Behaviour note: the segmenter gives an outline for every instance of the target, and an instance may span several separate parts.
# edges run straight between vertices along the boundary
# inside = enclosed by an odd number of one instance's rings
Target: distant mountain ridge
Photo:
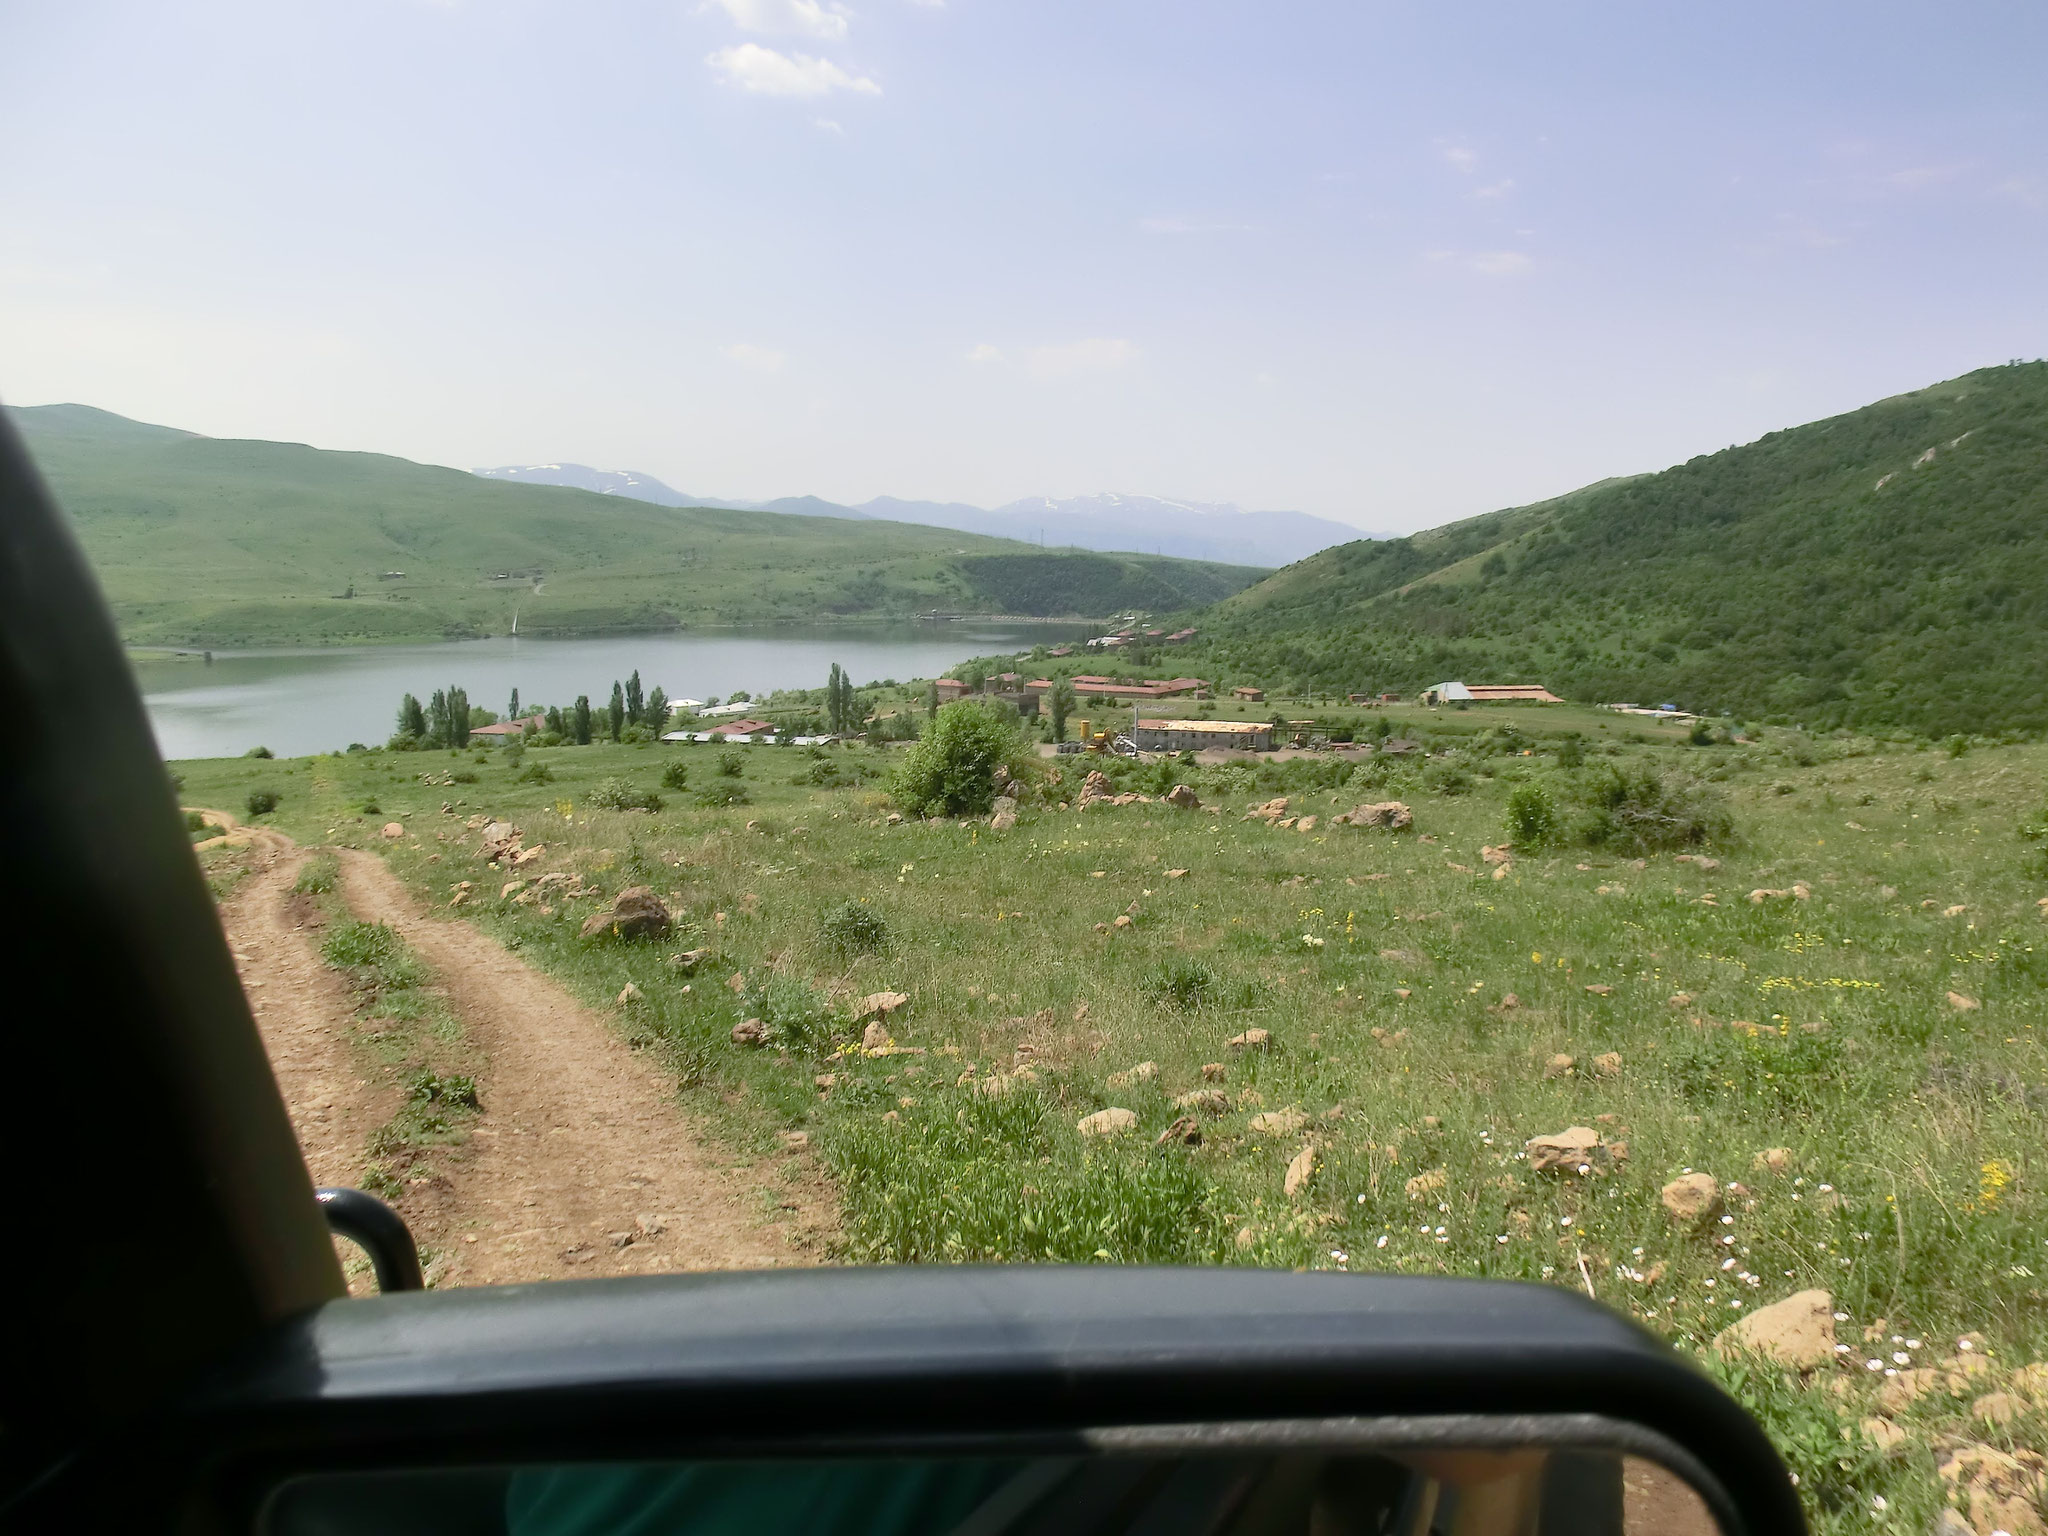
[[[1247,511],[1232,503],[1209,503],[1116,493],[1022,499],[991,510],[969,504],[879,497],[852,507],[808,495],[756,501],[681,493],[645,472],[599,470],[572,462],[479,468],[472,472],[487,478],[578,488],[675,507],[691,506],[910,523],[1058,547],[1151,554],[1277,568],[1367,535],[1349,525],[1293,511]]]

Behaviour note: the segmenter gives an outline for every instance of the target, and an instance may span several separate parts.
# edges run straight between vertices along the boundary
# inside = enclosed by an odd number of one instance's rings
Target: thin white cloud
[[[1470,194],[1472,198],[1480,200],[1494,200],[1505,196],[1514,189],[1515,184],[1512,179],[1503,179],[1495,183],[1475,188]]]
[[[1496,251],[1472,254],[1463,262],[1467,269],[1481,275],[1493,277],[1513,276],[1526,271],[1531,265],[1531,259],[1526,253],[1515,251]]]
[[[1079,373],[1112,371],[1126,366],[1138,357],[1137,348],[1128,340],[1117,338],[1089,338],[1069,343],[1033,348],[1027,354],[1028,367],[1033,374],[1041,378],[1062,377]]]
[[[982,343],[972,348],[965,356],[966,360],[977,365],[986,365],[1001,362],[1004,354],[992,344]]]
[[[779,372],[786,360],[786,355],[783,351],[743,342],[730,345],[722,349],[724,357],[736,364],[753,372],[768,374]]]
[[[1168,235],[1250,232],[1254,226],[1238,223],[1196,221],[1178,218],[1151,217],[1140,220],[1140,227],[1145,233]]]
[[[831,60],[781,52],[750,42],[715,51],[706,61],[730,85],[758,94],[795,97],[817,97],[841,90],[870,95],[881,95],[881,87],[871,79],[850,74]]]
[[[1476,171],[1479,157],[1475,151],[1462,145],[1450,144],[1439,147],[1444,160],[1461,173],[1470,175]]]
[[[1991,187],[1992,196],[2037,210],[2048,207],[2048,179],[2021,175],[2008,178]]]
[[[845,133],[843,125],[836,120],[824,117],[814,118],[814,125],[821,130],[843,137]]]
[[[844,40],[848,30],[848,18],[839,7],[820,4],[818,0],[706,0],[701,9],[720,9],[740,30],[765,34],[802,36],[831,40]]]

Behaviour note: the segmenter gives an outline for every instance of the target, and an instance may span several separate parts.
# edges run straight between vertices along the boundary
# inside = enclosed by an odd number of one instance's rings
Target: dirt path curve
[[[249,998],[304,1157],[316,1185],[359,1185],[368,1162],[366,1138],[399,1108],[397,1088],[366,1071],[351,1042],[353,1019],[347,987],[320,960],[314,948],[317,913],[292,890],[307,854],[270,828],[249,830],[251,873],[223,904],[221,915],[244,990]],[[219,818],[232,829],[232,818]]]
[[[421,955],[487,1066],[477,1075],[481,1107],[465,1148],[436,1162],[441,1174],[400,1202],[439,1287],[620,1274],[763,1267],[820,1262],[836,1218],[828,1182],[808,1162],[787,1154],[745,1169],[699,1134],[658,1062],[633,1050],[561,986],[462,921],[424,915],[385,863],[373,854],[339,849],[342,897],[358,919],[388,923]],[[319,961],[293,881],[308,854],[272,828],[238,829],[232,816],[207,812],[218,824],[248,836],[254,872],[223,906],[223,919],[309,1166],[318,1183],[357,1183],[365,1165],[364,1140],[398,1108],[397,1089],[366,1070],[351,1041],[353,1022],[346,987]]]

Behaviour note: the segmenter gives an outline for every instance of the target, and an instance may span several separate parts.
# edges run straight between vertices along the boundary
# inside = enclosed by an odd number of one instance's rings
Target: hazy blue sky
[[[206,432],[384,451],[455,466],[562,459],[644,470],[703,494],[970,499],[1114,489],[1302,509],[1372,528],[1410,529],[1674,461],[2006,358],[2048,353],[2048,4],[1857,3],[1225,3],[1041,0],[0,0],[0,396],[21,404],[71,399]]]

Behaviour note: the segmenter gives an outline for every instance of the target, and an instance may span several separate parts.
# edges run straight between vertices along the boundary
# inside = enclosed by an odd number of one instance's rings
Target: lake
[[[352,743],[380,746],[392,732],[401,695],[410,692],[424,701],[437,688],[463,687],[472,703],[503,713],[515,686],[524,706],[571,703],[581,693],[601,708],[613,684],[637,669],[648,692],[658,685],[672,698],[722,698],[741,689],[761,696],[777,688],[822,688],[835,661],[861,683],[935,676],[963,659],[1080,638],[1094,631],[1053,625],[1003,626],[949,623],[908,626],[711,631],[584,639],[500,638],[379,647],[216,651],[211,665],[189,655],[142,655],[133,663],[161,752],[166,759],[237,756],[260,744],[283,757],[342,750]]]

